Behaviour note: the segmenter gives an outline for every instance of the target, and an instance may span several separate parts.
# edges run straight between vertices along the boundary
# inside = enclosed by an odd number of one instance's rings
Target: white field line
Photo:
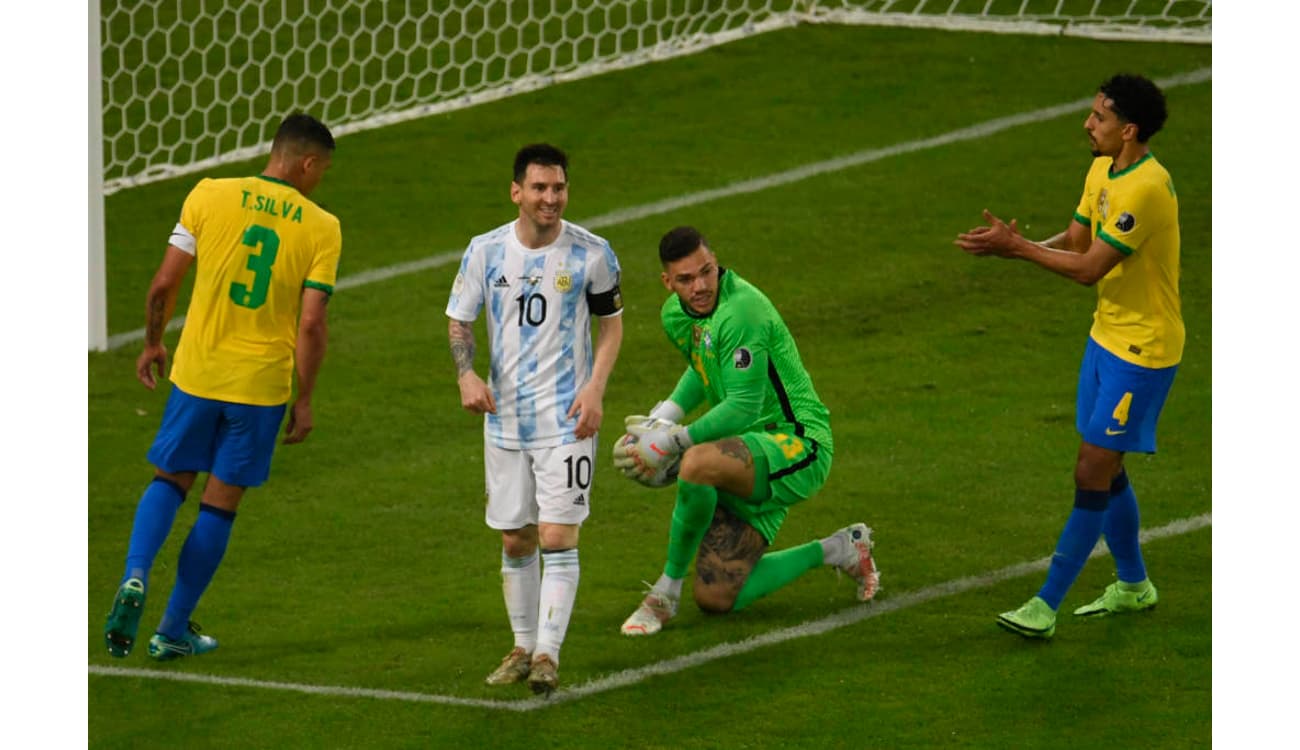
[[[658,215],[720,199],[769,189],[897,156],[966,141],[981,139],[1014,127],[1041,122],[1070,114],[1078,114],[1086,110],[1092,101],[1091,97],[1041,109],[998,118],[937,136],[875,149],[870,149],[764,176],[732,183],[723,187],[686,194],[663,200],[619,210],[575,222],[590,229],[598,229]],[[347,289],[441,266],[459,261],[464,248],[417,260],[371,270],[339,280],[335,289]],[[1204,68],[1157,81],[1163,89],[1209,81],[1212,77],[1212,69]],[[108,340],[109,350],[143,339],[144,327],[136,330],[112,335]],[[183,316],[170,320],[168,331],[180,328],[185,320]]]
[[[1051,556],[974,576],[956,579],[910,592],[904,592],[867,605],[855,605],[827,617],[663,661],[597,678],[571,688],[562,688],[547,698],[530,698],[511,701],[461,698],[456,696],[338,686],[315,685],[167,671],[88,665],[89,674],[105,676],[156,679],[236,687],[246,687],[305,693],[335,697],[355,697],[527,712],[637,684],[651,677],[676,673],[714,661],[797,639],[823,634],[867,619],[978,589],[987,588],[1005,581],[1046,570]],[[1184,534],[1211,526],[1211,514],[1206,513],[1143,531],[1140,536],[1142,543]],[[1108,555],[1104,542],[1098,544],[1091,557]]]

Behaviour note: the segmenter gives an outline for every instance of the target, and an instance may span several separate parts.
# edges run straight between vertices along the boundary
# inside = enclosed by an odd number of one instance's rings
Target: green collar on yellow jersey
[[[289,182],[282,179],[277,178],[265,175],[258,175],[257,177],[261,179],[286,186],[297,189],[296,187]]]
[[[1135,170],[1139,166],[1149,159],[1153,158],[1152,152],[1148,152],[1132,164],[1118,172],[1110,172],[1108,169],[1108,177],[1111,179],[1116,179]]]

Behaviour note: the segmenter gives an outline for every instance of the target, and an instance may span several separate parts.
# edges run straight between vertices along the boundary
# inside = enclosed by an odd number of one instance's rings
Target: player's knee
[[[1123,453],[1090,445],[1085,443],[1080,449],[1076,463],[1074,477],[1076,487],[1083,489],[1109,489],[1111,483],[1122,465]]]
[[[522,558],[531,556],[538,547],[538,539],[535,526],[516,530],[502,531],[503,552],[507,556],[513,558]]]
[[[679,469],[679,478],[695,484],[715,486],[718,479],[717,462],[712,459],[709,445],[698,445],[690,447],[683,455]]]
[[[701,585],[697,578],[693,590],[695,602],[700,610],[709,614],[723,614],[731,611],[735,603],[738,592],[727,587],[712,585]]]
[[[552,550],[569,549],[577,547],[579,533],[577,525],[541,523],[538,528],[538,542],[543,550]]]

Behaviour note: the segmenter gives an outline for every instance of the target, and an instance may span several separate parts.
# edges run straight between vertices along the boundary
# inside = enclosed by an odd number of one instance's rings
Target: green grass
[[[776,545],[791,546],[860,519],[876,527],[885,588],[882,599],[1049,555],[1072,498],[1074,380],[1096,294],[1025,264],[967,257],[950,243],[987,207],[1045,237],[1068,223],[1089,162],[1079,114],[601,229],[623,262],[626,338],[606,402],[605,453],[620,420],[666,396],[682,366],[658,329],[657,237],[678,222],[699,225],[724,263],[762,287],[782,311],[834,419],[836,463],[824,492],[794,510]],[[91,747],[508,747],[547,742],[589,747],[1174,747],[1211,743],[1210,530],[1151,542],[1145,553],[1162,601],[1152,614],[1084,624],[1064,616],[1052,644],[1029,644],[997,630],[992,617],[1029,597],[1041,581],[1037,574],[869,618],[852,626],[735,656],[531,713],[90,675],[88,733]],[[524,142],[549,139],[571,152],[572,221],[843,155],[934,136],[1005,115],[1088,98],[1102,78],[1122,68],[1161,77],[1210,66],[1210,48],[897,30],[805,27],[737,42],[697,55],[341,139],[333,167],[317,195],[344,223],[342,277],[455,249],[513,215],[507,192],[512,153]],[[480,683],[511,644],[499,592],[497,536],[482,524],[481,423],[459,409],[442,314],[454,267],[443,267],[339,292],[331,306],[331,344],[316,399],[317,430],[305,445],[279,448],[270,482],[246,497],[227,557],[195,616],[223,645],[213,655],[165,669],[228,677],[500,699],[526,696]],[[851,605],[852,583],[819,570],[735,616],[708,618],[689,606],[663,635],[644,641],[622,638],[617,628],[660,567],[673,496],[627,483],[601,460],[581,546],[582,581],[560,672],[568,686],[831,615]],[[1211,511],[1211,83],[1171,89],[1169,124],[1152,145],[1175,178],[1181,203],[1187,353],[1161,423],[1159,456],[1128,459],[1147,528]],[[134,506],[151,470],[144,458],[165,399],[134,381],[135,346],[88,356],[88,663],[153,669],[143,650],[120,662],[105,655],[99,629],[121,569]],[[115,193],[107,203],[110,332],[139,328],[144,293],[192,178]],[[156,564],[144,627],[159,618],[194,508],[192,497]],[[1062,609],[1089,602],[1112,577],[1107,558],[1089,564]],[[213,170],[222,176],[260,171],[261,161]],[[1139,738],[1119,718],[1144,716]]]

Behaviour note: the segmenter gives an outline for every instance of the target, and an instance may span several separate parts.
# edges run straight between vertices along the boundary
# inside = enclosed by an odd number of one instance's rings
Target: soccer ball
[[[639,460],[639,453],[634,450],[628,450],[627,455],[631,458],[633,465],[620,468],[624,475],[647,487],[656,488],[664,487],[675,483],[680,469],[681,455],[674,456],[670,461],[654,470],[642,467]],[[635,435],[624,434],[618,442],[624,446],[634,445],[638,439]]]

